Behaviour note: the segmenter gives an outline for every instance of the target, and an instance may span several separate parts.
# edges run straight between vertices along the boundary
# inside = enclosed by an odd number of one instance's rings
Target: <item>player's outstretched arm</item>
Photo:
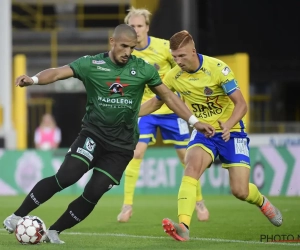
[[[15,82],[16,87],[17,86],[24,87],[36,84],[40,85],[44,85],[52,83],[58,80],[66,79],[74,76],[73,70],[67,65],[62,67],[56,68],[51,68],[40,72],[34,76],[30,77],[26,75],[22,75],[18,77],[17,78]]]
[[[150,114],[157,110],[163,105],[163,101],[159,100],[157,97],[153,97],[153,98],[147,101],[142,104],[140,109],[139,114],[140,117],[143,116]]]
[[[153,87],[149,86],[152,91],[175,113],[183,119],[187,121],[189,120],[189,118],[192,114],[192,113],[187,107],[183,101],[175,94],[164,84],[161,84],[161,85]]]
[[[161,83],[161,85],[153,87],[149,86],[151,90],[161,98],[163,102],[165,102],[170,109],[180,117],[186,121],[192,126],[200,132],[204,134],[205,136],[210,137],[214,135],[215,134],[215,130],[212,126],[208,124],[202,123],[196,118],[188,108],[184,102],[165,85]]]

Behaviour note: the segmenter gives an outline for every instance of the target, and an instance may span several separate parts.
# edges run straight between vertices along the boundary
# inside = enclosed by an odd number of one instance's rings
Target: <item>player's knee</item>
[[[232,194],[237,198],[241,200],[246,200],[247,196],[248,198],[249,192],[248,188],[234,187],[235,188],[231,188]]]
[[[81,160],[68,155],[65,158],[65,159],[60,168],[55,176],[58,184],[61,188],[62,189],[64,189],[72,185],[78,181],[88,170],[88,166],[82,161]]]
[[[144,155],[145,151],[144,153],[144,150],[139,149],[135,149],[134,152],[134,158],[137,159],[143,159]]]
[[[206,168],[206,167],[201,164],[194,164],[188,163],[185,165],[184,174],[184,175],[194,177],[192,178],[199,179],[200,177],[203,173]]]
[[[87,184],[84,190],[83,194],[84,198],[88,200],[90,202],[95,204],[99,201],[103,194],[110,190],[116,183],[109,177],[99,172],[98,175],[100,177],[96,178],[92,178],[95,176],[93,176]]]

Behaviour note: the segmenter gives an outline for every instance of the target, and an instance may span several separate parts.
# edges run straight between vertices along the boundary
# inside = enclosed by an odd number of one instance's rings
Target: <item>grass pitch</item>
[[[78,225],[73,228],[62,233],[60,238],[67,243],[63,245],[46,244],[32,245],[22,245],[17,242],[14,235],[9,235],[4,229],[0,229],[0,250],[7,249],[11,250],[28,248],[37,249],[93,249],[113,250],[118,249],[147,249],[151,250],[178,249],[208,249],[212,250],[219,249],[241,249],[245,250],[250,249],[300,249],[300,243],[296,242],[300,236],[300,197],[274,197],[269,199],[283,212],[284,224],[278,228],[272,225],[260,212],[255,206],[239,201],[231,196],[209,196],[205,197],[206,204],[210,212],[210,220],[206,222],[198,222],[195,214],[192,220],[190,235],[192,239],[188,242],[177,242],[162,231],[161,220],[166,217],[177,221],[177,205],[176,196],[172,195],[165,196],[139,195],[135,197],[133,216],[128,223],[118,223],[116,219],[123,201],[121,196],[106,194],[99,202],[90,216]],[[62,196],[58,195],[31,213],[42,218],[48,228],[65,210],[67,206],[76,196]],[[19,206],[25,196],[5,197],[1,196],[0,201],[0,219],[3,220]],[[267,234],[269,239],[277,235],[275,239],[285,239],[289,235],[294,237],[294,242],[266,243],[261,241]]]

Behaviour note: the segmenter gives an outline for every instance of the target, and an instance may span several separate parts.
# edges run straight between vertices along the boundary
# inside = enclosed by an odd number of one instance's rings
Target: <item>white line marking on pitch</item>
[[[70,235],[77,235],[92,236],[115,237],[122,237],[133,238],[154,239],[169,239],[169,237],[161,236],[153,236],[133,235],[127,234],[107,233],[93,233],[73,232],[64,232],[61,234]],[[300,243],[293,243],[273,242],[265,242],[253,241],[233,240],[228,239],[208,238],[193,238],[192,236],[191,240],[204,241],[233,243],[252,244],[282,245],[285,246],[300,246]],[[7,233],[1,232],[0,234],[3,235]],[[1,231],[5,231],[5,229],[0,229]],[[7,235],[9,235],[8,232]]]

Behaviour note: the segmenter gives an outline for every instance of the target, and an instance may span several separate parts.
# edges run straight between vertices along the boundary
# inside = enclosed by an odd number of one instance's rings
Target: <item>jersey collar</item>
[[[148,38],[147,45],[143,48],[137,49],[139,48],[135,48],[135,50],[140,51],[142,51],[148,48],[150,44],[151,40],[150,36],[148,36]]]
[[[198,53],[197,53],[199,60],[200,63],[198,68],[194,71],[192,72],[187,72],[191,74],[195,73],[202,67],[203,63],[203,55]]]

